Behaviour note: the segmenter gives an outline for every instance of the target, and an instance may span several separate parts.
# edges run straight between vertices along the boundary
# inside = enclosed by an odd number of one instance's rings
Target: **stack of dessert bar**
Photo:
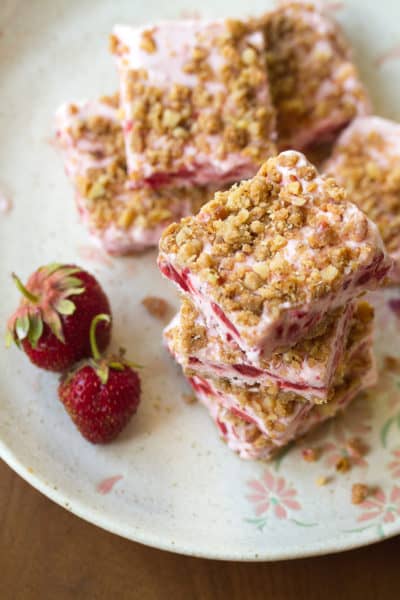
[[[66,172],[74,184],[80,216],[93,236],[112,254],[125,254],[156,245],[165,226],[187,215],[194,214],[212,195],[215,190],[254,175],[265,160],[276,153],[276,147],[302,149],[333,137],[355,117],[369,112],[368,98],[350,58],[350,51],[335,23],[313,4],[295,1],[283,3],[260,19],[215,21],[169,21],[145,27],[115,26],[111,38],[110,49],[116,60],[120,84],[119,94],[97,100],[64,104],[57,113],[57,137],[65,155]]]
[[[357,207],[346,199],[345,192],[333,179],[322,176],[299,152],[287,151],[265,162],[256,176],[214,196],[197,214],[167,228],[160,241],[159,267],[164,275],[175,283],[183,295],[181,309],[165,332],[165,341],[171,353],[182,367],[199,400],[207,407],[227,444],[245,458],[268,458],[278,449],[345,407],[359,392],[375,382],[375,374],[371,338],[373,311],[359,296],[380,286],[392,266],[377,228]]]

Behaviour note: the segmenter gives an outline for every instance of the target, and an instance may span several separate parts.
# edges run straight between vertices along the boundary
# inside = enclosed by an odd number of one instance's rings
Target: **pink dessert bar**
[[[263,35],[238,21],[172,21],[146,27],[115,26],[110,42],[111,52],[115,55],[120,77],[121,101],[128,167],[132,181],[141,185],[143,181],[154,187],[167,184],[186,185],[224,184],[254,175],[262,161],[275,152],[275,113],[269,97]]]
[[[261,28],[265,34],[266,52],[271,94],[277,113],[278,142],[281,149],[289,148],[302,150],[313,144],[330,140],[356,116],[370,113],[370,105],[365,89],[351,60],[350,47],[344,39],[338,25],[323,12],[323,7],[309,2],[289,1],[282,3],[277,9],[266,14],[261,20]]]
[[[303,396],[302,392],[291,392],[283,391],[277,386],[270,383],[262,385],[254,384],[250,385],[221,378],[202,377],[195,375],[188,378],[194,389],[202,390],[212,396],[226,408],[230,410],[243,419],[255,424],[265,435],[279,439],[282,432],[286,436],[291,434],[290,424],[297,428],[298,421],[310,412],[316,404],[313,397],[310,402]],[[327,401],[324,405],[329,414],[331,404],[336,402],[338,391],[343,389],[343,382],[347,381],[347,373],[357,362],[357,357],[368,355],[372,352],[372,342],[371,329],[373,312],[370,311],[371,319],[365,322],[359,320],[355,322],[354,329],[348,337],[346,351],[340,364],[336,369],[335,376]],[[276,429],[276,421],[277,417],[280,425]]]
[[[400,124],[378,117],[360,117],[353,122],[342,134],[334,147],[332,156],[325,166],[325,171],[335,177],[338,183],[346,188],[352,201],[366,213],[368,217],[376,223],[379,229],[387,250],[394,261],[394,267],[389,275],[394,283],[400,283]]]
[[[267,161],[254,178],[234,186],[229,191],[216,193],[214,199],[204,205],[196,216],[183,219],[179,224],[170,225],[163,234],[160,243],[159,265],[161,272],[192,300],[210,327],[215,325],[224,341],[235,341],[251,361],[269,357],[278,350],[286,350],[305,337],[311,337],[313,330],[329,311],[344,305],[363,291],[379,287],[393,263],[386,253],[377,228],[356,206],[345,199],[345,191],[337,186],[333,180],[320,175],[301,153],[287,151]]]
[[[340,384],[336,386],[332,400],[327,405],[317,405],[302,402],[286,405],[265,405],[263,419],[255,419],[236,407],[229,395],[225,393],[211,380],[206,381],[196,377],[189,380],[199,400],[207,407],[223,438],[231,449],[239,454],[241,458],[269,460],[281,448],[290,442],[306,434],[316,426],[344,410],[358,394],[376,383],[376,370],[370,342],[366,341],[355,353]],[[239,395],[244,393],[239,387],[235,392]]]
[[[215,331],[210,330],[192,303],[184,298],[180,311],[164,332],[164,338],[169,349],[175,359],[184,369],[186,374],[190,376],[196,375],[208,378],[226,378],[237,384],[255,384],[276,386],[280,392],[296,392],[309,401],[318,402],[326,402],[330,393],[330,388],[338,365],[342,358],[355,307],[350,303],[344,308],[336,309],[321,322],[319,335],[310,339],[303,340],[286,352],[273,354],[269,360],[250,361],[235,342],[223,342]],[[360,303],[353,319],[372,319],[372,311],[367,303]]]
[[[65,104],[58,110],[56,118],[57,129],[56,134],[65,157],[65,171],[76,187],[76,200],[81,219],[86,225],[91,233],[104,247],[109,254],[119,255],[142,250],[157,245],[162,232],[166,225],[198,210],[202,204],[212,196],[211,188],[195,186],[190,189],[163,188],[156,191],[149,188],[132,189],[127,175],[124,142],[118,114],[118,96],[103,98],[97,101]]]

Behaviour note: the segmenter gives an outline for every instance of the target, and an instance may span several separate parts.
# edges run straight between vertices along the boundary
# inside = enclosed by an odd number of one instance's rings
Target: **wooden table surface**
[[[238,600],[284,600],[288,599],[305,600],[394,600],[399,597],[400,577],[400,537],[366,548],[338,555],[274,563],[239,563],[212,561],[176,555],[145,547],[115,536],[81,520],[50,501],[28,485],[0,461],[0,600],[104,600],[193,600],[223,599]]]

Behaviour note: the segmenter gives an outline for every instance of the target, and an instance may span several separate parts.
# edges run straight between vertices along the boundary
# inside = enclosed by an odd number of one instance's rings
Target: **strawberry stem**
[[[96,362],[102,357],[98,349],[96,338],[96,329],[99,322],[104,321],[110,323],[111,320],[109,315],[105,314],[97,314],[93,319],[91,323],[90,330],[90,344],[93,358]]]
[[[34,304],[38,303],[40,299],[37,295],[35,295],[26,288],[19,278],[15,273],[12,273],[12,277],[18,289],[25,298]]]

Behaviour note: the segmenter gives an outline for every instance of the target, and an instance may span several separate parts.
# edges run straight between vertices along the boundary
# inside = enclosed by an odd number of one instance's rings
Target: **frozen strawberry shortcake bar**
[[[366,340],[353,355],[340,382],[335,385],[332,400],[327,405],[316,405],[295,400],[289,403],[271,402],[268,397],[260,396],[260,389],[245,390],[241,387],[233,387],[228,384],[194,377],[188,379],[197,397],[208,409],[223,438],[231,449],[246,459],[269,459],[278,450],[293,440],[307,433],[316,426],[345,409],[352,400],[362,391],[376,383],[376,370],[370,341]],[[248,413],[238,406],[246,394],[249,406],[256,402],[257,412]]]
[[[330,311],[344,305],[366,290],[377,288],[392,266],[376,226],[353,204],[346,200],[344,191],[331,179],[321,176],[302,154],[289,150],[267,161],[254,178],[234,186],[229,191],[216,193],[215,198],[203,206],[199,213],[167,228],[160,241],[159,266],[163,274],[192,300],[210,327],[216,327],[223,341],[235,341],[251,361],[268,358],[277,350],[285,350],[312,334],[316,327]]]
[[[278,352],[272,355],[269,360],[261,359],[252,362],[234,341],[224,342],[215,331],[209,329],[200,314],[191,302],[184,298],[179,312],[164,332],[164,339],[171,353],[189,376],[197,375],[208,378],[225,378],[237,384],[259,384],[272,387],[282,392],[290,392],[298,394],[309,401],[318,402],[326,402],[330,393],[330,388],[338,366],[342,359],[351,326],[360,319],[371,322],[372,318],[372,309],[365,303],[359,303],[355,313],[352,302],[345,307],[334,310],[320,323],[318,335],[302,340],[295,346],[285,352]]]
[[[155,188],[166,184],[178,186],[214,184],[219,185],[252,176],[267,157],[275,153],[275,112],[269,96],[263,35],[242,22],[230,20],[209,22],[200,20],[162,22],[152,26],[136,28],[122,25],[115,26],[110,41],[110,49],[115,56],[119,72],[123,129],[125,138],[128,168],[132,182],[140,187],[145,182]]]
[[[271,413],[281,417],[280,423],[285,425],[285,435],[289,433],[288,425],[293,422],[297,423],[299,417],[307,413],[317,404],[321,404],[321,399],[310,396],[306,397],[301,390],[294,392],[280,386],[273,380],[265,380],[261,385],[254,382],[250,384],[242,380],[220,377],[201,376],[183,365],[185,374],[189,379],[194,389],[208,393],[218,399],[223,406],[232,411],[238,416],[255,424],[265,435],[272,437],[280,434],[280,428],[277,433],[272,431],[275,423],[271,421]],[[371,328],[373,312],[370,307],[367,320],[364,316],[365,308],[360,308],[360,314],[355,314],[354,329],[346,338],[346,350],[335,370],[333,380],[324,402],[327,406],[337,398],[337,390],[342,388],[348,372],[360,353],[369,354],[372,346]]]
[[[400,280],[400,124],[378,117],[359,117],[341,135],[335,145],[331,159],[325,165],[325,171],[334,177],[338,183],[346,188],[352,201],[361,209],[376,223],[379,229],[387,250],[394,261],[394,267],[390,274],[393,281],[399,284]]]
[[[283,149],[289,148],[302,150],[313,144],[330,140],[356,116],[370,113],[370,105],[365,89],[351,60],[350,47],[344,39],[339,27],[334,21],[323,12],[323,6],[306,1],[285,1],[276,9],[266,14],[258,23],[265,35],[266,52],[271,94],[277,113],[277,124],[279,147]]]
[[[57,136],[60,145],[64,152],[66,173],[75,185],[77,205],[81,218],[95,238],[99,240],[109,253],[119,255],[142,250],[157,244],[165,226],[172,222],[197,211],[203,203],[211,197],[215,188],[195,186],[189,189],[165,188],[154,190],[148,187],[133,189],[127,174],[123,134],[118,115],[118,96],[104,97],[97,101],[65,104],[58,110],[56,118]]]

